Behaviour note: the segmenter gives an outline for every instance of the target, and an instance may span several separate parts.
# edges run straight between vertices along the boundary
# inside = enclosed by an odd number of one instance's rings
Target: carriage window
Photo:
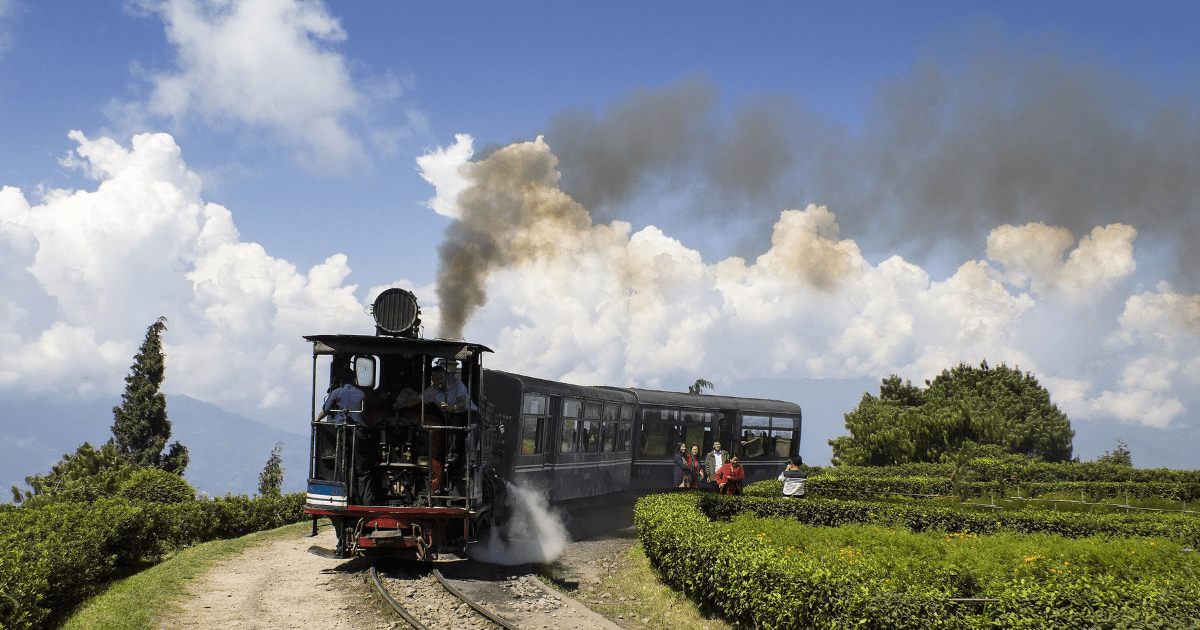
[[[581,429],[579,435],[580,447],[579,451],[593,453],[598,452],[600,444],[600,423],[592,420],[585,420],[581,422]]]
[[[524,399],[521,427],[521,438],[520,453],[524,455],[536,454],[544,451],[544,444],[542,438],[546,424],[547,400],[546,396],[526,395]]]
[[[656,423],[642,423],[640,427],[640,442],[638,451],[639,455],[649,457],[672,457],[678,452],[680,442],[685,443],[689,451],[694,444],[703,450],[708,427],[699,424],[687,425]]]
[[[583,414],[583,402],[576,400],[563,400],[563,413],[560,452],[574,452],[579,450],[580,426],[580,419]]]
[[[712,412],[693,411],[686,410],[682,412],[682,422],[687,423],[701,423],[707,425],[711,425],[714,415]]]
[[[774,457],[786,458],[792,455],[793,430],[772,430],[772,438],[774,449]]]
[[[525,455],[541,453],[543,449],[539,438],[542,433],[542,429],[544,425],[544,419],[539,417],[527,416],[522,419],[521,440],[521,454]]]
[[[544,396],[526,395],[525,398],[523,414],[532,415],[543,416],[547,414],[547,398]]]
[[[617,450],[619,451],[626,452],[630,450],[630,446],[632,430],[632,423],[622,421],[619,426],[619,430],[617,438]]]
[[[620,410],[620,405],[609,404],[604,406],[603,418],[601,451],[606,452],[612,452],[617,450],[618,436],[619,428],[616,421]]]
[[[747,415],[742,417],[742,434],[739,441],[740,455],[743,459],[749,459],[765,457],[768,451],[770,422],[770,416],[753,416]]]
[[[671,454],[671,447],[670,443],[674,430],[674,426],[658,423],[643,423],[640,427],[640,432],[638,454],[645,457],[665,457]]]
[[[794,455],[799,448],[795,440],[794,419],[787,417],[755,416],[742,416],[742,435],[740,441],[742,457],[747,459],[773,457],[784,458]]]
[[[560,451],[564,453],[576,451],[576,426],[577,420],[570,418],[562,418],[562,426]]]

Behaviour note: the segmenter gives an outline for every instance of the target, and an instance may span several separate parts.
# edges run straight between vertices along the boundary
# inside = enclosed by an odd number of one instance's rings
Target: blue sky
[[[7,311],[0,330],[10,355],[0,366],[0,387],[14,392],[32,379],[85,396],[115,394],[145,327],[160,313],[172,319],[170,389],[294,430],[307,403],[304,333],[371,330],[360,310],[385,285],[413,286],[424,302],[428,334],[452,333],[441,319],[453,309],[468,336],[498,349],[493,366],[550,378],[677,389],[701,376],[728,388],[747,378],[857,378],[897,373],[918,382],[959,361],[1017,364],[1036,373],[1075,420],[1156,432],[1196,424],[1200,282],[1189,263],[1197,228],[1197,9],[1190,3],[1010,2],[511,3],[209,2],[197,0],[47,3],[0,0],[0,186]],[[488,299],[460,304],[438,296],[439,245],[451,252],[485,244],[496,252],[473,282]],[[444,234],[453,225],[466,226],[458,241]]]

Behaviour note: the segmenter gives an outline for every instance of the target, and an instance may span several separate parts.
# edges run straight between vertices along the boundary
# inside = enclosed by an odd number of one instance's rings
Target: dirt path
[[[247,550],[241,555],[221,563],[193,583],[190,590],[195,597],[182,603],[183,613],[159,620],[158,627],[188,630],[209,630],[215,628],[229,628],[263,630],[376,630],[395,627],[392,618],[381,614],[361,576],[361,563],[327,559],[306,552],[313,543],[331,549],[336,543],[331,527],[322,527],[318,538],[296,538],[269,543]]]
[[[382,608],[363,578],[366,562],[325,559],[306,552],[311,544],[333,549],[336,543],[331,527],[322,527],[318,538],[297,538],[267,543],[219,564],[191,585],[192,598],[182,603],[183,612],[159,620],[158,627],[197,630],[224,628],[263,630],[373,630],[408,627]],[[621,533],[594,540],[571,543],[557,564],[563,578],[574,586],[598,584],[602,581],[616,556],[635,544],[630,534]],[[580,605],[575,602],[562,602],[554,605]],[[553,600],[554,594],[545,594],[548,600]]]

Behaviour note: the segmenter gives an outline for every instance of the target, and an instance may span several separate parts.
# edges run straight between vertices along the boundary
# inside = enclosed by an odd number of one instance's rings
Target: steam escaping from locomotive
[[[550,561],[558,557],[565,549],[570,539],[562,520],[549,509],[548,500],[543,492],[523,485],[517,486],[506,482],[509,500],[510,516],[499,530],[492,528],[487,541],[470,547],[468,554],[473,560],[508,566]]]

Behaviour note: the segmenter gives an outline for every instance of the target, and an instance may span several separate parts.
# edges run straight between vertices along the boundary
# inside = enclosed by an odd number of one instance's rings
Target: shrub
[[[639,501],[634,513],[639,537],[648,558],[665,580],[710,608],[718,610],[734,625],[767,629],[802,628],[919,628],[1034,627],[1080,628],[1195,627],[1200,620],[1200,580],[1193,562],[1154,540],[1084,540],[1063,542],[1045,534],[987,539],[987,560],[978,561],[981,536],[949,534],[935,538],[887,529],[859,526],[817,530],[775,520],[752,532],[744,516],[731,523],[707,519],[704,506],[731,508],[777,503],[800,507],[813,502],[788,500],[736,499],[690,493],[649,496]],[[1000,599],[988,609],[949,601],[953,597],[983,596]],[[1071,550],[1072,559],[1056,555],[1060,550]]]
[[[220,538],[233,538],[303,520],[303,492],[286,496],[254,499],[232,496],[210,501],[159,502],[108,497],[91,503],[59,502],[40,507],[0,510],[0,612],[0,628],[23,629],[42,628],[55,615],[66,612],[119,573],[181,547]],[[150,483],[148,487],[170,486]],[[178,489],[171,496],[179,497]]]
[[[195,489],[179,475],[155,468],[143,468],[134,472],[121,488],[119,496],[128,500],[170,504],[186,502],[195,500]]]
[[[1132,537],[1141,536],[1159,537],[1193,548],[1200,546],[1200,519],[1188,515],[1160,513],[1102,514],[1045,511],[1027,511],[995,513],[967,511],[950,507],[925,505],[914,502],[901,504],[811,497],[801,501],[779,498],[762,498],[753,496],[731,497],[704,495],[698,499],[698,507],[708,517],[717,520],[727,520],[744,511],[765,518],[790,518],[804,524],[824,526],[837,526],[854,523],[871,523],[887,526],[899,526],[918,532],[930,530],[990,534],[1005,531],[1024,533],[1045,533],[1074,538],[1093,536]]]

